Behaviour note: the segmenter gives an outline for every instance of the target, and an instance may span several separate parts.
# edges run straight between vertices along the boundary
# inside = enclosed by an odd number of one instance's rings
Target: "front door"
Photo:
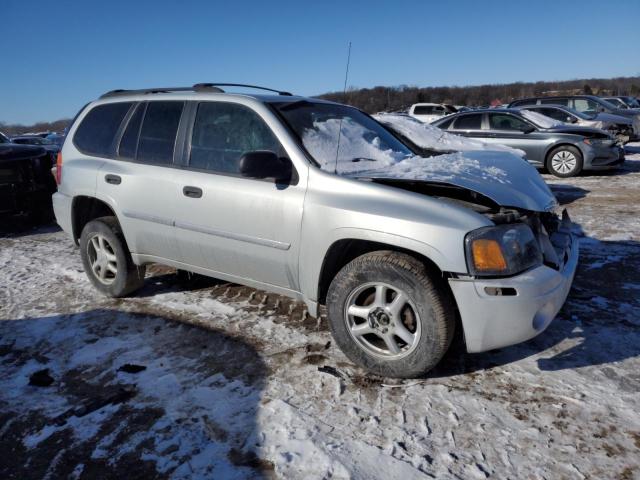
[[[176,234],[182,263],[288,289],[298,290],[297,263],[305,187],[300,181],[292,180],[291,184],[277,184],[272,180],[256,180],[240,176],[238,161],[244,153],[259,150],[275,151],[279,156],[287,156],[286,152],[266,122],[252,109],[239,103],[223,102],[201,102],[196,107],[194,122],[187,135],[190,146],[186,151],[185,168],[175,173],[182,192],[177,203]]]
[[[488,113],[488,125],[487,134],[483,141],[489,143],[505,145],[513,148],[520,149],[525,151],[527,160],[537,165],[544,165],[544,154],[549,141],[549,135],[538,131],[534,126],[514,115],[507,113]],[[535,128],[527,133],[527,129]]]

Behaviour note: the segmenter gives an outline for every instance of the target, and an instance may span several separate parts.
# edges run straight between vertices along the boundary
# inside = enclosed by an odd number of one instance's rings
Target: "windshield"
[[[385,128],[370,117],[355,108],[341,105],[317,103],[301,101],[290,103],[278,103],[274,105],[301,140],[304,147],[323,170],[340,173],[351,173],[387,167],[412,156],[412,152]]]
[[[631,107],[632,108],[640,108],[640,102],[633,97],[623,97],[623,98],[627,105]]]
[[[542,128],[551,128],[555,126],[561,126],[563,122],[558,122],[558,121],[537,112],[532,111],[528,110],[520,110],[521,115],[536,125]]]

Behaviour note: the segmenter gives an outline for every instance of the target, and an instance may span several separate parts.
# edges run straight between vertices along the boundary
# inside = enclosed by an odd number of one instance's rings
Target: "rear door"
[[[288,155],[265,120],[253,109],[240,103],[207,101],[193,104],[193,119],[187,132],[184,168],[175,174],[181,191],[177,203],[176,234],[180,250],[180,261],[186,264],[287,289],[298,290],[297,264],[305,185],[295,179],[287,184],[278,184],[271,180],[259,180],[242,177],[239,172],[239,160],[245,152],[260,150],[275,151],[280,157]]]
[[[175,218],[178,189],[174,172],[174,154],[178,131],[185,105],[183,101],[152,101],[137,104],[126,119],[116,146],[114,158],[106,160],[99,173],[97,184],[99,194],[108,198],[116,206],[119,219],[129,248],[132,253],[176,260],[178,256],[173,224]]]

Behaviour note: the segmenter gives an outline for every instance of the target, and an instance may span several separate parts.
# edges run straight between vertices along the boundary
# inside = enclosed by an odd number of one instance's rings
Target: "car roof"
[[[144,101],[152,99],[169,98],[180,98],[185,100],[209,98],[218,100],[222,98],[250,98],[262,103],[290,103],[302,101],[317,103],[335,104],[337,103],[317,98],[294,95],[290,93],[269,88],[250,85],[221,83],[219,84],[197,84],[191,87],[165,87],[130,90],[112,90],[102,95],[95,103],[105,103],[114,99],[132,101]],[[256,89],[270,93],[229,92],[225,91],[217,85],[235,88]]]
[[[467,115],[477,113],[520,113],[520,108],[514,107],[509,108],[507,107],[502,107],[500,108],[480,108],[473,110],[468,111],[458,112],[447,117],[448,118],[454,115]]]

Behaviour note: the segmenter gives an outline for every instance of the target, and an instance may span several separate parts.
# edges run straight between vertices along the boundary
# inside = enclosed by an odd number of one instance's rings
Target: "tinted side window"
[[[535,111],[542,114],[546,116],[562,122],[567,122],[570,116],[569,114],[558,109],[552,108],[543,108],[534,110]]]
[[[465,115],[457,118],[454,124],[453,128],[456,130],[480,130],[481,126],[482,114],[472,114],[470,115]]]
[[[109,156],[111,153],[111,145],[122,121],[132,105],[132,102],[123,102],[100,105],[92,109],[84,118],[76,131],[73,141],[76,147],[84,153],[92,155],[103,156]]]
[[[134,159],[136,158],[139,134],[143,116],[145,111],[146,105],[145,103],[141,103],[136,108],[136,110],[130,119],[123,135],[121,139],[118,151],[119,156],[123,158]]]
[[[523,121],[512,115],[504,114],[489,114],[490,130],[502,130],[521,131],[529,126]]]
[[[434,108],[433,106],[416,106],[413,113],[417,115],[421,115],[430,114],[433,112]]]
[[[449,128],[452,123],[454,119],[455,118],[450,118],[446,120],[438,125],[437,124],[438,128],[439,128],[444,130]]]
[[[183,109],[185,103],[174,101],[153,101],[148,103],[140,132],[137,154],[137,160],[144,163],[156,164],[163,165],[172,163],[175,143],[179,124]]]
[[[543,99],[539,102],[542,104],[553,104],[557,105],[568,106],[569,104],[569,99],[565,98],[551,98],[547,99]]]
[[[189,166],[221,173],[239,174],[239,160],[243,154],[251,151],[262,150],[272,151],[282,156],[284,152],[279,142],[273,133],[263,120],[252,110],[242,105],[217,102],[204,102],[199,104],[193,130]]]

